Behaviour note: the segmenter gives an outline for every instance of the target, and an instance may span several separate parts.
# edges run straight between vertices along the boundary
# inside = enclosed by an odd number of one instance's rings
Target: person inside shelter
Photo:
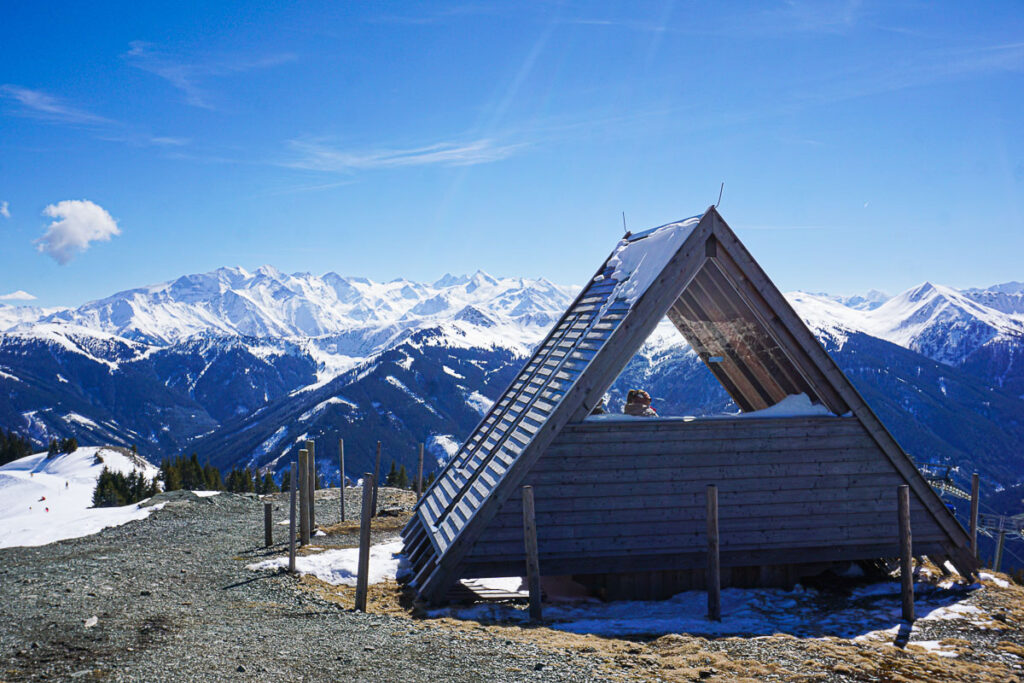
[[[657,413],[651,404],[651,397],[645,390],[633,389],[628,392],[626,402],[623,408],[623,413],[631,416],[650,417],[656,417]]]

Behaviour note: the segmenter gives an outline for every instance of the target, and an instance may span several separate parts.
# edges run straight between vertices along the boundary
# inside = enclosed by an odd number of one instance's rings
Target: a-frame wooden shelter
[[[909,483],[915,553],[949,561],[966,577],[976,570],[967,533],[713,207],[702,215],[624,238],[540,345],[526,365],[425,493],[403,535],[413,586],[422,598],[438,604],[460,578],[523,575],[524,563],[520,490],[525,483],[535,487],[540,568],[544,575],[568,575],[615,596],[658,597],[702,584],[705,559],[704,486],[718,485],[723,585],[780,585],[830,563],[898,557],[896,488]],[[760,418],[756,416],[691,421],[664,419],[604,420],[586,419],[626,363],[667,315],[745,414],[770,407],[801,393],[832,415]]]

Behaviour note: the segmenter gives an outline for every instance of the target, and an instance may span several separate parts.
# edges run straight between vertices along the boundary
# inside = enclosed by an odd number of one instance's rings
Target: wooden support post
[[[272,515],[273,506],[272,502],[266,501],[268,502],[264,502],[264,535],[265,547],[269,547],[273,545],[273,513]]]
[[[422,497],[423,487],[424,448],[424,444],[420,442],[419,446],[418,469],[417,474],[416,485],[417,501]]]
[[[344,447],[344,443],[343,439],[339,439],[339,463],[340,481],[339,485],[340,505],[340,522],[346,522],[345,509],[345,468]]]
[[[299,488],[299,531],[300,545],[307,545],[310,541],[309,510],[308,452],[302,448],[299,452],[298,476],[297,481]]]
[[[372,482],[372,502],[371,506],[372,510],[371,516],[376,518],[378,510],[378,486],[381,462],[381,442],[377,440],[376,449],[376,454],[375,465]]]
[[[721,621],[721,588],[720,555],[718,514],[718,493],[716,485],[707,485],[706,490],[707,532],[708,552],[707,556],[706,585],[708,604],[708,618],[717,621]]]
[[[316,528],[315,517],[315,493],[318,481],[318,476],[315,461],[315,442],[312,440],[306,440],[306,449],[308,453],[308,461],[307,468],[309,480],[309,494],[308,498],[309,506],[309,527],[311,531]]]
[[[540,621],[542,617],[541,594],[539,560],[534,502],[534,493],[532,485],[522,486],[523,518],[524,544],[525,544],[527,585],[529,590],[529,613],[531,621]]]
[[[971,490],[970,523],[971,551],[976,559],[978,556],[978,526],[980,495],[980,489],[979,474],[976,472],[972,474]]]
[[[359,550],[357,572],[357,581],[355,599],[355,609],[365,612],[367,600],[370,545],[370,524],[372,508],[372,487],[369,473],[364,473],[364,480],[360,523]]]
[[[912,561],[912,542],[910,520],[910,498],[908,485],[899,485],[898,490],[898,509],[900,552],[901,587],[902,607],[902,619],[908,622],[913,622],[915,618],[914,609],[914,591]]]
[[[296,560],[296,507],[297,497],[296,493],[297,471],[296,463],[292,462],[290,466],[290,504],[289,527],[289,572],[294,573]]]
[[[993,564],[993,568],[996,572],[1001,571],[1001,566],[1005,537],[1005,516],[1000,516],[998,532],[997,542]]]

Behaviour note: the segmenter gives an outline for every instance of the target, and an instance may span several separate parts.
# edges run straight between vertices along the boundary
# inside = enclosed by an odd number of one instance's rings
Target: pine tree
[[[424,483],[424,490],[430,486],[431,486],[435,479],[436,473],[432,471],[427,477]]]
[[[51,458],[57,455],[60,450],[58,442],[56,438],[52,438],[49,443],[47,457]]]
[[[385,486],[393,487],[396,486],[397,482],[398,473],[394,459],[391,462],[390,468],[386,476],[385,482]]]
[[[410,486],[409,478],[404,464],[399,468],[395,481],[395,486],[402,489],[408,489]]]
[[[290,468],[285,469],[282,475],[282,481],[280,489],[284,492],[289,492],[291,489],[291,475]]]
[[[206,490],[215,491],[219,491],[224,489],[224,485],[221,479],[221,475],[219,469],[208,463],[203,467],[205,486]]]
[[[269,471],[264,474],[262,492],[265,494],[276,493],[280,490],[278,487]]]

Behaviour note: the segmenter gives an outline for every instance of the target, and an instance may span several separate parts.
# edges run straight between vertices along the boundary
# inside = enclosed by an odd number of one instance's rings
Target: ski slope
[[[160,505],[142,508],[137,504],[115,508],[92,508],[92,497],[96,482],[104,467],[127,474],[135,468],[151,479],[157,475],[158,469],[140,458],[127,456],[110,448],[96,447],[82,447],[70,454],[61,454],[49,459],[45,452],[30,455],[0,467],[0,548],[22,546],[39,546],[61,540],[94,534],[105,528],[145,518]]]

